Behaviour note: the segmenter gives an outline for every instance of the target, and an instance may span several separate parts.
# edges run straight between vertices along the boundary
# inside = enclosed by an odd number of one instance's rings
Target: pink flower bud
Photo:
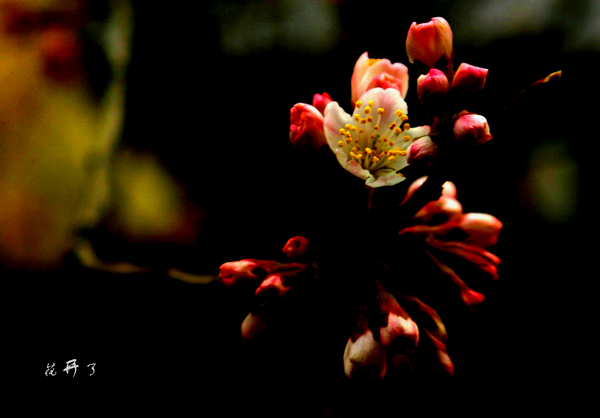
[[[321,95],[322,94],[315,94],[313,98],[313,106],[322,114],[324,114],[324,110],[327,105],[331,102],[332,102],[332,97],[331,99],[330,95],[325,92]]]
[[[393,88],[400,91],[402,98],[405,98],[408,90],[408,68],[404,65],[400,63],[396,63],[392,64],[388,59],[370,59],[366,51],[360,56],[355,65],[351,80],[351,102],[353,106],[366,91],[376,87],[380,87],[384,89]]]
[[[324,146],[328,146],[324,132],[324,117],[318,109],[308,104],[300,103],[295,105],[290,111],[290,140],[293,146],[299,151],[308,150],[317,150]]]
[[[442,104],[442,101],[449,89],[449,82],[445,74],[438,69],[432,68],[426,75],[422,75],[418,78],[417,85],[417,94],[420,100],[426,107],[429,113],[436,115]]]
[[[420,161],[429,165],[434,163],[438,160],[439,149],[437,145],[433,142],[429,136],[425,136],[415,141],[411,145],[409,149],[407,161],[409,165],[416,161]]]
[[[416,59],[422,62],[430,68],[434,67],[439,60],[443,57],[450,61],[453,49],[452,40],[452,31],[447,21],[440,17],[433,17],[430,22],[422,24],[412,23],[407,36],[406,45],[409,60],[412,64]]]
[[[479,145],[491,139],[492,137],[486,118],[480,115],[466,112],[461,112],[455,120],[453,131],[457,140],[471,143],[474,145]]]
[[[458,87],[469,93],[474,93],[483,89],[486,79],[488,73],[488,69],[473,66],[465,63],[461,63],[457,71],[456,71],[454,79],[452,83],[452,88]]]

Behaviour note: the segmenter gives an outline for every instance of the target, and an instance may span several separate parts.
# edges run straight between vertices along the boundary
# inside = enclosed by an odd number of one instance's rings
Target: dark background
[[[405,3],[337,1],[294,22],[322,22],[316,16],[328,9],[330,27],[322,39],[317,24],[309,33],[290,34],[285,25],[299,9],[290,2],[211,1],[192,8],[137,1],[133,56],[128,78],[128,100],[123,145],[158,156],[189,196],[190,205],[208,215],[198,224],[197,239],[185,245],[141,242],[110,234],[105,224],[96,233],[98,249],[121,258],[178,268],[198,274],[216,274],[221,263],[241,258],[273,258],[289,237],[299,234],[314,217],[328,217],[304,179],[309,175],[318,178],[294,152],[288,141],[289,109],[297,102],[311,103],[313,93],[327,92],[349,111],[350,79],[355,61],[363,53],[409,65],[410,85],[407,101],[413,125],[428,123],[415,95],[418,70],[406,58],[405,39],[410,24],[443,15],[454,31],[455,67],[462,62],[490,69],[483,94],[470,110],[487,117],[494,140],[484,145],[470,164],[457,168],[454,177],[465,212],[491,213],[505,224],[494,252],[502,259],[499,281],[491,286],[483,305],[474,313],[457,312],[447,324],[450,338],[448,349],[457,370],[453,379],[406,378],[409,383],[354,385],[343,376],[344,328],[331,319],[315,318],[309,306],[281,339],[248,352],[239,342],[239,327],[250,306],[245,295],[215,283],[204,285],[179,284],[155,272],[126,280],[101,273],[81,272],[92,285],[93,303],[82,296],[74,306],[67,294],[48,284],[66,324],[76,308],[100,313],[86,317],[87,331],[63,330],[54,335],[48,323],[38,342],[59,341],[53,359],[38,355],[42,375],[46,361],[64,365],[68,341],[81,348],[72,355],[81,359],[79,371],[97,358],[97,384],[104,388],[114,385],[149,385],[155,388],[184,387],[197,393],[200,416],[211,416],[204,408],[214,402],[222,407],[221,417],[253,410],[285,416],[297,410],[304,416],[350,416],[367,411],[400,416],[408,411],[423,416],[445,410],[486,416],[495,409],[533,414],[579,409],[588,397],[583,386],[592,373],[591,347],[592,289],[596,228],[592,191],[595,184],[597,84],[594,75],[600,41],[580,32],[587,22],[599,19],[595,2],[531,2],[524,6],[514,2],[466,2],[440,1]],[[563,76],[558,82],[528,90],[516,102],[511,101],[530,84],[559,69]],[[335,344],[323,343],[328,329]],[[79,277],[77,266],[69,274]],[[312,329],[309,321],[322,321]]]

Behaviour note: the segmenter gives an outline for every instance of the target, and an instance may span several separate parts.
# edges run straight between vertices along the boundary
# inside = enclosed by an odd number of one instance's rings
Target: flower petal
[[[405,180],[405,177],[397,173],[394,169],[384,168],[377,171],[367,180],[366,185],[375,188],[385,186],[391,186],[399,183]]]
[[[398,63],[393,64],[387,59],[370,59],[366,51],[360,56],[355,65],[351,80],[351,100],[353,107],[355,103],[370,87],[375,78],[383,75],[383,79],[389,81],[389,83],[378,83],[379,86],[391,84],[400,91],[402,98],[405,98],[408,90],[408,69],[404,64]]]
[[[338,148],[338,141],[340,129],[344,128],[348,124],[354,121],[351,116],[342,109],[336,101],[329,103],[326,107],[324,113],[324,130],[327,141],[331,149],[335,152]]]
[[[344,152],[336,148],[334,151],[337,159],[341,166],[348,171],[361,179],[369,181],[369,180],[374,181],[375,177],[366,169],[361,166],[357,161],[353,160]]]

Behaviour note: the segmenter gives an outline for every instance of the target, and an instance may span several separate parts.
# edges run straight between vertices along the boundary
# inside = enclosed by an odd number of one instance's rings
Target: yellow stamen
[[[379,108],[378,107],[377,112],[379,115],[383,115],[384,111],[384,110],[383,108]]]
[[[355,104],[356,108],[360,108],[362,105],[363,104],[361,100],[358,100]]]
[[[371,107],[367,106],[366,108],[365,106],[364,113],[366,114],[370,114],[371,110]],[[372,102],[369,102],[369,106],[370,104]]]
[[[369,100],[368,104],[372,109],[374,106],[374,102],[373,100]]]
[[[403,136],[405,137],[403,138],[405,142],[409,142],[411,139],[412,138],[408,135],[405,135],[407,136]]]
[[[339,147],[343,147],[344,146],[344,142],[343,141],[339,141],[338,144]]]

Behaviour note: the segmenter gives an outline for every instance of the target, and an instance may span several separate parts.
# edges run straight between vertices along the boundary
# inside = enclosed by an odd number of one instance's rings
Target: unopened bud
[[[436,63],[444,56],[448,62],[451,60],[453,50],[452,39],[452,32],[450,26],[446,20],[440,17],[433,17],[430,22],[422,24],[413,23],[410,28],[407,36],[406,45],[408,57],[412,64],[416,60],[423,62],[430,68],[435,67]]]
[[[300,103],[295,105],[290,111],[290,140],[295,149],[302,151],[318,150],[323,146],[328,146],[324,132],[324,120],[323,116],[319,110],[313,106],[304,103]]]
[[[471,143],[474,145],[479,145],[491,139],[492,137],[486,118],[480,115],[465,112],[458,115],[455,121],[453,129],[454,135],[458,141]]]
[[[488,69],[478,67],[465,63],[461,63],[457,71],[456,71],[454,79],[452,83],[452,88],[460,88],[468,93],[474,93],[483,89],[486,79],[488,73]]]
[[[449,82],[445,74],[438,69],[432,68],[426,75],[422,75],[418,78],[417,85],[417,94],[421,103],[423,103],[429,113],[434,115],[441,111],[444,98],[449,89]]]

